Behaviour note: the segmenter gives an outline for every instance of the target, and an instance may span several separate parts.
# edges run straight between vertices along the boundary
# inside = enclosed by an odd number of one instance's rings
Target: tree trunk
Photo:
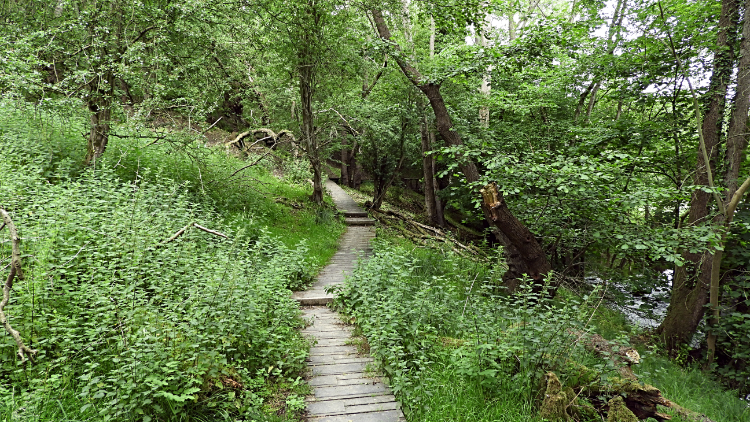
[[[750,106],[750,16],[746,16],[750,11],[750,2],[746,0],[745,9],[745,17],[742,29],[742,39],[740,45],[740,57],[738,67],[737,85],[733,109],[730,120],[726,143],[725,165],[726,169],[725,178],[727,191],[726,196],[727,200],[731,199],[738,187],[738,179],[742,155],[747,146],[747,136],[748,110]]]
[[[424,184],[425,210],[430,223],[438,225],[435,189],[435,184],[433,168],[433,157],[427,153],[431,150],[429,139],[429,133],[427,120],[424,115],[420,126],[421,136],[422,157]]]
[[[355,189],[359,189],[361,185],[363,176],[363,172],[362,165],[358,161],[354,160],[353,163],[353,172],[352,185],[351,187]]]
[[[726,188],[725,205],[725,215],[721,218],[716,219],[715,223],[724,223],[720,244],[721,248],[714,252],[712,266],[709,298],[712,311],[711,326],[715,327],[719,322],[720,313],[719,304],[720,272],[723,255],[723,250],[736,207],[747,189],[747,182],[738,188],[738,177],[745,150],[747,146],[747,134],[748,110],[750,106],[750,17],[746,16],[750,8],[750,0],[746,0],[744,8],[744,18],[740,48],[740,57],[738,67],[736,92],[734,100],[734,108],[730,118],[725,159],[726,172],[724,178]],[[712,364],[715,355],[717,334],[712,328],[707,338],[708,354],[708,365]]]
[[[341,159],[340,170],[341,174],[340,183],[343,184],[348,185],[349,176],[348,173],[348,157],[347,142],[346,135],[342,136],[341,155]]]
[[[525,275],[533,280],[535,286],[539,287],[544,284],[545,278],[552,269],[544,251],[528,228],[511,213],[502,195],[495,184],[491,183],[483,188],[481,192],[483,197],[483,208],[485,215],[503,234],[501,240],[506,246],[506,258],[509,268],[503,278],[506,283],[515,283]],[[551,294],[554,295],[554,286]]]
[[[401,172],[406,157],[405,148],[407,124],[406,120],[402,119],[399,151],[399,159],[394,169],[387,168],[388,164],[388,160],[383,160],[380,171],[380,177],[377,183],[373,199],[373,208],[376,209],[380,208],[387,192],[387,191]]]
[[[596,85],[598,85],[598,77],[592,81],[584,91],[580,94],[579,99],[574,115],[574,121],[578,121],[580,115],[586,102],[588,96]]]
[[[486,218],[490,224],[496,226],[502,234],[499,239],[505,247],[506,259],[511,270],[507,271],[503,279],[510,283],[515,283],[522,274],[529,276],[537,286],[542,285],[547,275],[551,270],[551,266],[538,242],[530,232],[510,211],[501,193],[494,188],[493,195],[495,201],[490,204],[484,203],[482,207]],[[426,95],[434,112],[436,121],[436,128],[448,146],[459,146],[463,145],[460,135],[452,127],[452,122],[444,101],[440,93],[440,85],[428,82],[422,82],[422,76],[417,70],[404,60],[403,56],[396,55],[396,60],[405,76],[421,91]],[[478,169],[472,159],[464,158],[459,163],[467,183],[474,183],[480,180]],[[380,10],[371,10],[379,36],[386,41],[392,43],[391,35],[384,18]]]
[[[358,188],[361,180],[361,171],[358,163],[356,158],[359,147],[358,139],[355,136],[352,147],[350,151],[348,151],[348,161],[347,163],[349,180],[347,181],[347,185],[351,188]]]
[[[439,195],[442,190],[447,188],[450,184],[450,177],[446,175],[442,177],[438,177],[438,166],[434,156],[431,156],[432,172],[434,179],[435,198],[437,222],[440,227],[446,227],[445,210],[445,204],[442,200]],[[430,127],[428,133],[430,145],[437,145],[436,136],[435,132]]]
[[[479,91],[483,100],[487,101],[489,99],[491,90],[490,79],[490,75],[493,69],[493,65],[489,65],[486,70],[486,73],[482,75],[482,79]],[[490,120],[490,110],[488,105],[481,105],[479,109],[479,119],[480,125],[484,128],[488,128]],[[480,28],[477,28],[477,32],[475,38],[475,42],[485,48],[488,46],[487,40],[480,31]]]
[[[690,341],[704,315],[705,306],[708,302],[713,257],[711,253],[698,254],[686,252],[682,255],[690,269],[685,266],[677,267],[673,280],[672,295],[665,319],[655,332],[663,338],[668,351],[674,351]],[[725,106],[725,99],[733,68],[734,57],[732,45],[738,17],[738,0],[723,0],[710,87],[711,95],[701,129],[709,160],[707,164],[700,150],[697,156],[697,169],[693,184],[703,186],[708,186],[708,172],[713,172],[718,151]],[[710,215],[709,205],[712,194],[697,188],[692,195],[688,217],[688,225],[700,224]]]
[[[314,128],[314,118],[312,104],[314,70],[313,65],[309,62],[300,66],[300,89],[302,112],[302,134],[305,142],[308,158],[311,164],[313,171],[313,192],[311,200],[318,204],[322,204],[323,200],[322,173],[322,167],[316,138]]]
[[[110,72],[106,72],[103,80],[98,82],[89,88],[90,93],[87,105],[91,113],[90,118],[90,123],[85,164],[89,165],[93,163],[104,154],[108,143],[108,139],[111,128],[110,122],[114,81],[114,75]]]
[[[593,110],[596,100],[597,93],[600,87],[600,83],[598,82],[597,82],[592,89],[587,110],[586,119],[586,123],[589,123],[590,121],[591,114]]]
[[[428,155],[427,152],[432,150],[433,145],[435,145],[435,134],[427,120],[426,112],[422,106],[419,107],[423,110],[421,130],[422,144],[424,185],[426,212],[430,221],[434,224],[440,227],[445,227],[445,222],[442,203],[438,195],[440,188],[435,176],[435,159],[433,155]],[[435,50],[435,38],[436,30],[434,17],[430,16],[430,28],[429,51],[430,57],[433,58]]]
[[[310,20],[308,29],[304,30],[302,34],[299,55],[300,98],[301,102],[302,122],[301,130],[306,148],[306,152],[313,171],[313,193],[310,200],[318,204],[322,204],[323,200],[322,169],[319,147],[316,137],[314,119],[313,106],[316,72],[316,47],[320,42],[321,15],[314,1],[308,1],[306,11],[306,17]]]

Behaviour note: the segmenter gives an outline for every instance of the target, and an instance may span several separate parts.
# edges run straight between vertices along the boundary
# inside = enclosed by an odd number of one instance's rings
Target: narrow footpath
[[[341,321],[338,314],[326,306],[334,297],[324,291],[326,286],[343,282],[346,275],[352,272],[360,255],[365,256],[371,252],[369,243],[374,237],[373,220],[336,184],[328,179],[325,187],[331,192],[335,205],[345,214],[347,230],[342,237],[340,245],[330,264],[322,270],[313,286],[308,291],[294,292],[294,297],[301,303],[304,316],[313,323],[302,332],[317,342],[311,349],[308,364],[310,375],[308,382],[312,387],[314,393],[306,398],[308,418],[309,422],[392,422],[405,421],[403,414],[389,388],[378,378],[365,371],[372,358],[358,355],[356,347],[347,343],[351,336],[352,328]]]

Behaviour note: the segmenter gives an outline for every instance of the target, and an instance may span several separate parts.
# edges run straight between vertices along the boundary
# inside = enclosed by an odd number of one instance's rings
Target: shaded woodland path
[[[309,290],[293,294],[302,306],[305,318],[313,323],[302,332],[307,336],[316,339],[316,344],[311,348],[308,364],[310,371],[309,383],[314,393],[306,398],[308,421],[315,422],[389,422],[405,421],[403,414],[389,388],[378,378],[366,372],[366,367],[373,360],[368,356],[359,355],[355,346],[347,343],[351,336],[352,327],[343,323],[338,314],[326,306],[334,297],[324,291],[326,286],[343,282],[346,275],[352,273],[360,254],[367,256],[371,251],[369,243],[374,237],[373,220],[335,183],[328,180],[325,187],[331,192],[336,206],[344,213],[348,227],[341,239],[340,245],[330,264],[322,270],[313,286]]]

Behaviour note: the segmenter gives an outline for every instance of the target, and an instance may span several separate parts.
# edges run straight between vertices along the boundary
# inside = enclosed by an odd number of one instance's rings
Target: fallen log
[[[578,385],[570,386],[574,389],[580,389],[592,403],[598,403],[600,411],[609,412],[612,401],[605,403],[601,397],[622,397],[625,407],[637,418],[641,420],[652,418],[660,422],[670,420],[671,416],[659,411],[659,406],[674,410],[681,418],[693,422],[713,422],[709,417],[685,408],[663,397],[660,390],[653,386],[641,382],[632,369],[632,365],[639,363],[641,358],[636,350],[630,347],[613,343],[596,334],[591,335],[580,331],[570,331],[569,333],[577,337],[576,342],[581,342],[586,349],[609,361],[617,371],[620,376],[609,380],[605,383],[600,382],[594,384]],[[599,374],[584,374],[593,371],[581,365],[572,363],[578,373],[578,379],[589,380]],[[618,409],[617,414],[624,413]],[[614,420],[629,420],[620,418]]]

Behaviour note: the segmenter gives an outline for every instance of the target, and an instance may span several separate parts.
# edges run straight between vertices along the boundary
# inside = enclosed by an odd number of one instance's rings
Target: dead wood
[[[662,396],[660,390],[650,385],[641,383],[630,366],[639,363],[640,357],[637,351],[630,347],[625,347],[611,342],[598,335],[588,335],[579,331],[570,331],[571,334],[578,337],[578,341],[583,340],[582,344],[588,350],[610,361],[616,368],[621,378],[615,378],[613,382],[598,386],[574,386],[574,388],[583,387],[591,400],[596,402],[599,396],[606,395],[622,395],[626,406],[638,419],[643,420],[650,417],[660,421],[670,420],[671,416],[658,412],[658,405],[675,410],[681,418],[695,422],[714,422],[706,416],[682,407]],[[587,379],[591,377],[581,377]]]
[[[176,239],[180,236],[189,228],[193,225],[193,221],[179,230],[168,239],[160,243],[162,244],[162,245],[170,242]]]
[[[228,239],[228,236],[224,234],[214,230],[209,229],[194,222],[191,222],[176,232],[169,238],[159,244],[159,246],[164,245],[173,241],[179,237],[186,232],[189,228],[194,227],[210,234]]]
[[[405,237],[423,246],[429,246],[428,240],[434,241],[451,245],[453,251],[461,256],[471,258],[481,258],[486,257],[486,253],[476,246],[461,243],[444,230],[420,223],[400,213],[393,211],[385,211],[377,209],[370,209],[372,216],[382,224],[394,229],[400,233]]]
[[[3,287],[3,297],[0,303],[0,321],[6,330],[13,338],[18,348],[17,353],[23,363],[28,359],[32,359],[39,351],[28,347],[24,344],[19,332],[11,326],[4,312],[5,306],[9,303],[10,295],[14,282],[16,278],[22,280],[24,276],[22,269],[20,247],[20,238],[13,222],[6,210],[0,208],[0,215],[3,221],[3,227],[8,227],[10,233],[11,243],[11,257],[10,272]]]
[[[198,229],[213,235],[221,237],[228,239],[228,236],[224,234],[214,230],[209,229],[200,225],[196,223],[193,223],[193,226]]]
[[[586,349],[595,353],[609,360],[615,366],[622,377],[627,380],[638,381],[637,377],[633,371],[631,365],[640,363],[640,355],[635,349],[614,344],[597,334],[590,334],[578,331],[571,331],[570,333],[578,338],[578,342],[583,338],[583,344]]]

